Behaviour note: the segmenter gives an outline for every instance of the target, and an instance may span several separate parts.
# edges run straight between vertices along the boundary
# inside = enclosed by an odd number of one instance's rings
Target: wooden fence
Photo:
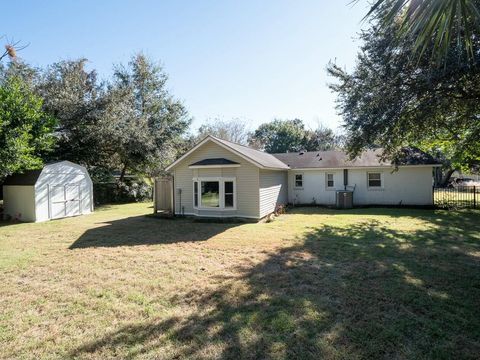
[[[161,213],[169,215],[173,215],[173,183],[172,179],[166,178],[159,179],[155,179],[154,190],[154,213]]]
[[[480,195],[480,187],[476,186],[455,186],[457,187],[446,188],[442,188],[434,187],[433,192],[434,202],[435,206],[442,208],[471,208],[475,209],[479,207]]]

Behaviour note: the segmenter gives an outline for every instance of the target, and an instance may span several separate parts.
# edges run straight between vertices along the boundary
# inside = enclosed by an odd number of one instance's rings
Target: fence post
[[[476,186],[473,186],[474,197],[473,201],[474,199],[473,204],[473,208],[476,209]]]

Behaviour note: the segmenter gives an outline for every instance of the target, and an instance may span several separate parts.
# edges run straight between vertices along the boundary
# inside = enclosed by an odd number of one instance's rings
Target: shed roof
[[[190,164],[190,166],[199,166],[218,165],[236,165],[240,163],[236,162],[235,162],[231,160],[223,158],[208,158],[210,159],[206,159]]]
[[[5,182],[4,180],[3,185],[14,185],[31,186],[35,185],[42,171],[42,169],[38,170],[27,170],[20,174],[21,173],[13,174],[11,175],[6,177]]]

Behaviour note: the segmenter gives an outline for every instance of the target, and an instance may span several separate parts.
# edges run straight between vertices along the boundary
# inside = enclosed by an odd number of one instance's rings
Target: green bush
[[[94,183],[94,201],[96,205],[99,205],[113,203],[122,203],[143,202],[152,200],[153,192],[152,186],[141,180],[135,179],[137,180],[130,180],[120,183],[116,182],[100,183]]]

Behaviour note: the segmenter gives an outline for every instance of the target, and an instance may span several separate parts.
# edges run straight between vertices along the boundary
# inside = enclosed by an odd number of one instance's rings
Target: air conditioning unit
[[[349,209],[353,208],[353,191],[347,190],[340,190],[336,191],[336,207],[340,209]]]

